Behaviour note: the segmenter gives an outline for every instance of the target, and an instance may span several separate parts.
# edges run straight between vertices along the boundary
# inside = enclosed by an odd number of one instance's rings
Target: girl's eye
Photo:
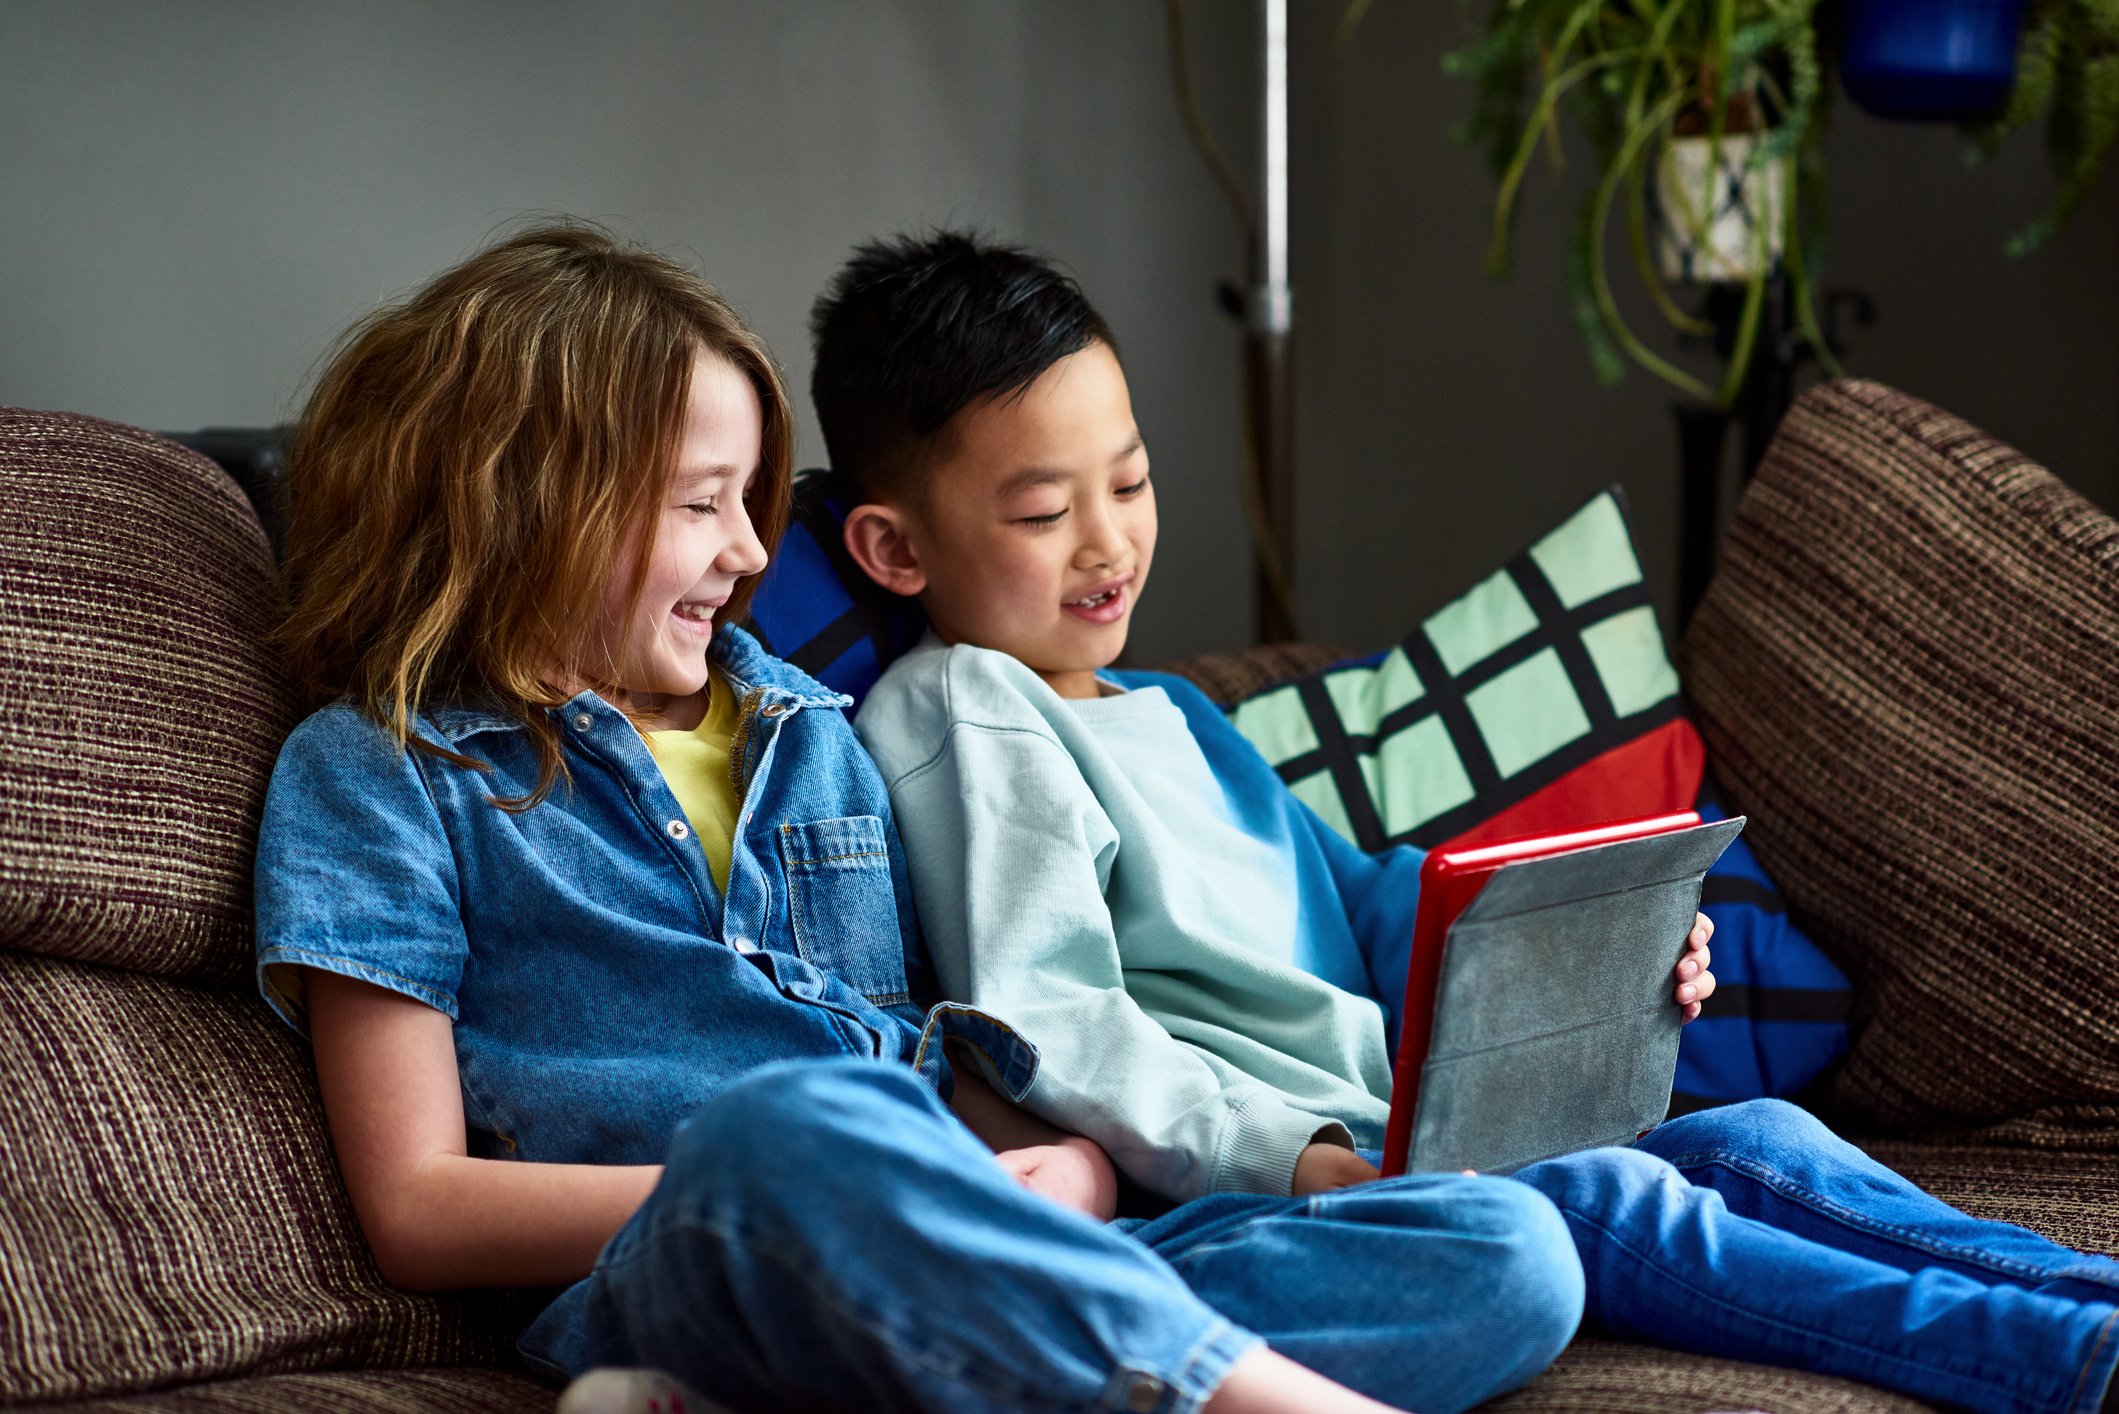
[[[703,515],[718,515],[718,505],[713,501],[688,503],[683,508],[693,513]]]
[[[1147,475],[1143,475],[1139,480],[1129,485],[1116,488],[1115,494],[1122,498],[1130,498],[1139,494],[1146,489],[1149,479]]]

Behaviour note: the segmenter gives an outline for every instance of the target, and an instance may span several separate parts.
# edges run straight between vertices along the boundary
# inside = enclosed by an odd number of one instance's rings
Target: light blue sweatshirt
[[[1095,700],[1065,700],[1013,657],[929,638],[879,680],[855,723],[890,789],[922,926],[944,991],[1017,1029],[1041,1054],[1025,1105],[1053,1123],[1097,1141],[1135,1182],[1180,1200],[1218,1191],[1287,1193],[1300,1151],[1315,1140],[1380,1148],[1390,1085],[1385,1015],[1373,977],[1403,987],[1421,855],[1404,849],[1374,860],[1347,843],[1297,800],[1210,701],[1183,680],[1152,674],[1115,674],[1133,689]]]

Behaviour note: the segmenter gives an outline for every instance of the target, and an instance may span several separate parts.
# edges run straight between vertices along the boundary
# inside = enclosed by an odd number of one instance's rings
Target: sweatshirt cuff
[[[1224,1146],[1212,1188],[1216,1192],[1239,1192],[1283,1196],[1291,1193],[1296,1164],[1303,1150],[1313,1142],[1326,1142],[1353,1149],[1353,1137],[1345,1125],[1293,1108],[1266,1094],[1253,1095],[1230,1119],[1230,1135]]]

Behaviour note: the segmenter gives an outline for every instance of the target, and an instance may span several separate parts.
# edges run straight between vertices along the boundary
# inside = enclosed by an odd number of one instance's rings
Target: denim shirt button
[[[589,713],[583,712],[576,714],[573,719],[573,725],[579,731],[586,732],[593,726],[593,719]]]
[[[740,954],[752,954],[758,951],[758,945],[750,939],[742,937],[738,937],[732,940],[731,946]]]
[[[770,703],[763,706],[760,710],[762,715],[769,718],[777,717],[787,710],[785,705],[780,703]]]
[[[1136,1414],[1150,1414],[1162,1404],[1166,1388],[1163,1381],[1153,1376],[1138,1375],[1129,1382],[1125,1407]]]
[[[684,820],[673,818],[666,823],[665,830],[667,835],[673,840],[682,841],[689,837],[690,831],[688,824]]]

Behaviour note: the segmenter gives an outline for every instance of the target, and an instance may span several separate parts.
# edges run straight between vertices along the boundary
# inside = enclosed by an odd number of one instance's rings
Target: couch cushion
[[[258,811],[272,763],[291,722],[289,702],[263,643],[274,615],[271,557],[243,495],[213,463],[144,432],[76,415],[0,409],[0,467],[8,507],[0,528],[0,839],[0,946],[180,977],[233,979],[245,972],[250,956],[249,877]]]
[[[1668,1351],[1630,1343],[1583,1336],[1570,1345],[1555,1364],[1524,1390],[1480,1407],[1489,1414],[1699,1414],[1703,1411],[1799,1411],[1803,1414],[1928,1414],[1932,1406],[1852,1381]]]
[[[2119,1152],[2071,1152],[2023,1147],[1930,1144],[1915,1141],[1857,1140],[1870,1155],[1915,1182],[1926,1191],[1974,1216],[2021,1225],[2075,1250],[2119,1257]]]
[[[53,959],[0,952],[0,1355],[0,1403],[88,1398],[255,1373],[510,1361],[513,1333],[530,1315],[519,1300],[413,1296],[382,1284],[352,1217],[323,1124],[307,1054],[254,998]]]
[[[146,1394],[45,1407],[45,1414],[237,1414],[458,1414],[533,1414],[553,1408],[558,1392],[526,1377],[485,1370],[431,1370],[266,1376],[204,1384]]]
[[[1833,1087],[1832,1106],[1860,1127],[1879,1130],[1966,1129],[1992,1138],[2119,1147],[2119,525],[2026,458],[1930,405],[1870,382],[1813,388],[1796,404],[1740,507],[1716,577],[1690,629],[1686,682],[1732,807],[1750,813],[1752,846],[1781,885],[1795,918],[1846,966],[1874,1010]]]

